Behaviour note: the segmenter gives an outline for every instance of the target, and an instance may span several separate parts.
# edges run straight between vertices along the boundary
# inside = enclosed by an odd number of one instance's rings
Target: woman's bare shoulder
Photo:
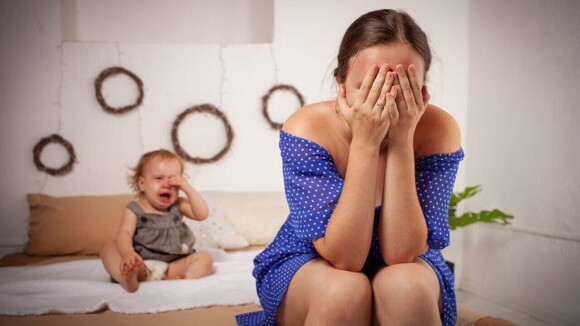
[[[290,116],[285,122],[282,129],[283,130],[288,133],[299,137],[314,141],[320,140],[321,137],[324,137],[324,131],[328,130],[328,125],[330,122],[330,118],[332,111],[333,102],[319,102],[302,107]]]
[[[453,117],[448,113],[442,109],[433,105],[429,105],[418,124],[415,136],[415,156],[419,157],[432,154],[451,153],[457,151],[461,145],[461,135],[459,126]]]

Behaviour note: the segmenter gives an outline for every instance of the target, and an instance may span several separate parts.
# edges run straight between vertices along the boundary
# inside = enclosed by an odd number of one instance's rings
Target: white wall
[[[503,1],[474,0],[470,4],[469,63],[469,84],[467,184],[482,184],[483,192],[470,201],[468,208],[473,210],[497,207],[515,215],[514,226],[505,228],[478,226],[465,231],[463,288],[555,325],[576,325],[580,315],[577,305],[580,300],[580,212],[579,195],[580,173],[579,125],[580,121],[579,101],[580,69],[577,62],[580,57],[580,3],[576,1]]]
[[[0,187],[3,211],[0,217],[0,241],[2,246],[20,246],[26,241],[27,215],[25,193],[38,191],[48,178],[45,174],[36,172],[32,159],[32,148],[39,139],[57,131],[59,123],[60,99],[60,85],[62,77],[60,54],[60,8],[57,1],[5,1],[0,1],[0,44],[1,50],[0,77],[0,167]]]
[[[198,165],[188,164],[186,172],[198,190],[283,190],[277,132],[270,129],[261,113],[261,98],[275,83],[287,83],[295,86],[309,103],[330,98],[334,93],[330,76],[340,39],[347,26],[364,12],[385,7],[406,8],[428,32],[437,57],[430,76],[433,101],[453,114],[463,127],[466,121],[467,41],[467,27],[467,4],[451,6],[452,1],[440,1],[426,5],[421,1],[320,1],[274,0],[273,43],[224,44],[218,30],[215,35],[216,43],[195,42],[189,34],[189,41],[168,37],[173,42],[161,42],[156,33],[148,40],[138,42],[144,35],[137,30],[123,34],[102,27],[104,22],[90,22],[86,12],[106,12],[135,1],[115,2],[88,2],[79,0],[50,0],[0,0],[0,41],[2,48],[0,71],[4,77],[0,82],[0,141],[2,170],[0,174],[1,202],[4,212],[0,217],[0,253],[21,250],[26,241],[27,223],[26,193],[43,192],[54,195],[106,194],[130,192],[124,180],[128,167],[134,164],[143,152],[161,147],[171,148],[170,133],[172,121],[189,106],[208,102],[218,106],[227,115],[235,133],[234,143],[226,156],[214,164]],[[111,115],[102,110],[94,98],[93,82],[101,70],[118,64],[136,73],[144,82],[145,99],[140,108],[122,116]],[[69,175],[54,177],[37,171],[32,161],[32,148],[40,139],[54,133],[59,133],[73,144],[79,160]],[[224,137],[215,127],[197,130],[207,120],[185,120],[180,130],[182,142],[191,154],[215,151],[224,144]],[[158,0],[148,0],[140,9],[127,13],[135,23],[162,19],[161,25],[172,25],[171,13],[158,14]],[[111,79],[105,83],[108,99],[130,102],[135,95],[134,85],[121,79]],[[59,146],[48,146],[41,157],[47,165],[58,166],[68,159]],[[172,1],[168,7],[178,18],[193,7],[204,10],[203,1]],[[288,114],[289,98],[278,95],[270,103],[272,114],[280,117]],[[101,42],[69,42],[64,39],[90,40],[95,31],[110,36]],[[444,14],[457,22],[453,27],[437,17]],[[232,10],[224,1],[220,11]],[[247,0],[250,4],[265,1]],[[177,26],[184,19],[175,19]]]
[[[206,1],[202,0],[98,0],[61,0],[63,41],[110,41],[113,34],[115,40],[120,42],[159,43],[267,43],[272,41],[273,0],[243,0],[239,1],[223,0]]]

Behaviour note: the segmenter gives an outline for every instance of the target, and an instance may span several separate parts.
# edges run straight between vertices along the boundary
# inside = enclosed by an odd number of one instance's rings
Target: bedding
[[[209,248],[195,248],[199,251],[208,251],[214,259],[214,274],[195,280],[176,280],[157,282],[142,282],[137,293],[128,293],[117,284],[112,283],[100,260],[96,259],[78,260],[45,265],[0,268],[0,315],[37,315],[49,313],[88,313],[106,309],[127,314],[155,313],[216,305],[235,305],[259,302],[255,290],[255,283],[251,274],[253,266],[252,260],[261,249],[237,252],[230,252]]]
[[[215,262],[215,274],[200,280],[179,280],[143,283],[135,294],[126,293],[119,285],[111,283],[96,254],[104,240],[114,239],[124,207],[134,195],[54,197],[43,194],[32,194],[27,197],[30,209],[29,237],[25,253],[9,255],[0,259],[0,325],[156,325],[186,324],[191,326],[236,325],[235,315],[261,310],[255,291],[255,282],[251,274],[253,257],[272,240],[289,213],[283,192],[244,192],[210,191],[201,193],[209,204],[210,216],[204,224],[194,221],[188,223],[197,237],[196,248],[211,252]],[[458,326],[468,326],[486,315],[458,303]]]

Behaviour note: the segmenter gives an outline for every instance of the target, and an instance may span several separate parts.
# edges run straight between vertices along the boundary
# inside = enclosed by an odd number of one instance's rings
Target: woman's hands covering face
[[[391,125],[387,135],[389,144],[396,144],[412,142],[415,129],[429,102],[430,96],[427,90],[426,86],[421,87],[417,74],[417,70],[415,66],[410,64],[406,73],[402,65],[396,65],[394,86],[397,90],[395,97],[387,95],[387,105],[389,109],[391,121]]]
[[[351,128],[353,140],[361,141],[373,145],[379,146],[387,134],[391,121],[387,107],[389,95],[393,99],[396,94],[397,90],[393,87],[395,74],[389,71],[387,65],[383,65],[379,68],[374,64],[367,72],[357,93],[353,105],[349,106],[346,99],[346,91],[344,85],[340,83],[337,112],[340,113]],[[388,94],[390,90],[392,93]]]

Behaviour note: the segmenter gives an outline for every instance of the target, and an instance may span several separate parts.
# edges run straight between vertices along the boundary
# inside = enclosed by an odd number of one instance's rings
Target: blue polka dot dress
[[[320,257],[312,243],[312,239],[324,236],[328,220],[336,206],[341,193],[344,181],[340,176],[328,151],[314,142],[280,131],[280,146],[283,163],[283,171],[286,195],[290,210],[290,214],[271,244],[255,258],[253,275],[256,279],[257,291],[263,310],[236,316],[239,325],[276,325],[277,310],[286,293],[292,277],[301,266],[312,259]],[[448,206],[459,164],[465,153],[460,149],[455,153],[424,156],[415,160],[416,183],[419,200],[428,226],[428,240],[429,250],[420,256],[432,266],[439,280],[443,307],[442,319],[443,325],[450,326],[454,325],[457,318],[453,276],[439,250],[449,245]],[[379,264],[383,262],[378,239],[377,230],[380,211],[380,206],[375,209],[375,223],[373,237],[366,264]]]

